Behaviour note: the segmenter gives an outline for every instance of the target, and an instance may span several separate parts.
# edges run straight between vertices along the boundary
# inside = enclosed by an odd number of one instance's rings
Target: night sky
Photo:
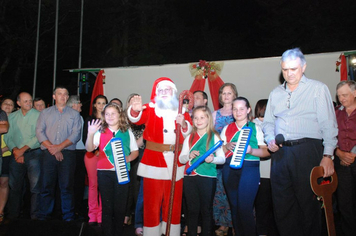
[[[215,1],[161,0],[100,0],[85,0],[84,13],[83,48],[82,68],[98,68],[196,62],[200,60],[214,61],[275,56],[280,56],[287,48],[300,47],[305,54],[349,50],[356,50],[356,0],[339,1],[311,0],[288,1],[284,0]],[[3,0],[0,6],[0,94],[14,98],[21,91],[32,92],[33,83],[38,5],[38,1]],[[66,85],[72,94],[76,92],[77,75],[63,70],[78,67],[80,12],[80,0],[61,0],[59,7],[59,22],[57,84]],[[41,21],[36,96],[44,97],[48,104],[51,100],[53,73],[55,0],[42,0],[41,11]],[[81,94],[84,104],[88,105],[88,95]],[[95,76],[89,75],[90,83],[94,82]]]

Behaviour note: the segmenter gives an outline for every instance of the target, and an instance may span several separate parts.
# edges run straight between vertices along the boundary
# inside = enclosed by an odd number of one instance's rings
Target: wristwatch
[[[332,155],[323,155],[323,157],[327,157],[332,159],[330,160],[334,160],[334,156]]]

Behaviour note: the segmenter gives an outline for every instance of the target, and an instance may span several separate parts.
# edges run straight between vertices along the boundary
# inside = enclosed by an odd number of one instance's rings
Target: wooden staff
[[[165,235],[168,236],[170,235],[170,228],[172,217],[174,194],[176,179],[177,168],[179,151],[180,141],[179,142],[181,131],[181,125],[177,123],[176,130],[176,136],[174,154],[174,158],[172,172],[172,182],[169,201],[168,218],[167,220],[166,233]],[[194,95],[188,90],[184,90],[179,96],[179,104],[178,113],[181,114],[182,112],[183,100],[185,99],[189,99],[189,105],[188,109],[191,109],[193,106]]]

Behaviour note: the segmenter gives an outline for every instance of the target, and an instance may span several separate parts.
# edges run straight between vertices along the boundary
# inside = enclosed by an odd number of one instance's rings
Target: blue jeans
[[[247,235],[257,235],[255,220],[253,212],[255,199],[259,186],[260,177],[259,166],[259,161],[244,161],[242,169],[232,169],[230,166],[231,157],[228,157],[223,167],[223,181],[231,210],[232,221],[236,236]]]
[[[41,183],[40,185],[40,180],[41,150],[37,149],[29,152],[24,153],[24,163],[17,163],[12,155],[11,157],[9,167],[9,186],[10,190],[8,204],[9,218],[15,218],[19,217],[20,211],[21,205],[22,207],[24,181],[26,173],[28,177],[30,186],[31,198],[31,219],[35,219],[38,211],[38,198],[40,191]]]
[[[139,191],[136,204],[135,215],[135,228],[143,228],[143,177],[140,177],[140,184]]]
[[[42,167],[41,171],[42,177],[42,185],[40,197],[40,208],[38,216],[38,219],[43,220],[50,218],[50,216],[53,210],[55,201],[55,192],[57,180],[59,185],[63,218],[63,220],[68,221],[74,220],[75,213],[74,212],[74,192],[73,188],[74,184],[74,176],[76,164],[76,155],[75,150],[62,150],[63,157],[63,161],[57,161],[54,155],[51,155],[47,150],[43,150]]]

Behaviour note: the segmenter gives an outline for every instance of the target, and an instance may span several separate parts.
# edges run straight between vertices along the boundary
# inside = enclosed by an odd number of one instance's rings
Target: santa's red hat
[[[177,91],[177,90],[176,86],[172,80],[170,78],[166,77],[162,77],[160,78],[159,78],[154,82],[151,95],[151,102],[155,102],[155,98],[157,94],[157,88],[162,85],[166,85],[171,87],[176,93]]]

